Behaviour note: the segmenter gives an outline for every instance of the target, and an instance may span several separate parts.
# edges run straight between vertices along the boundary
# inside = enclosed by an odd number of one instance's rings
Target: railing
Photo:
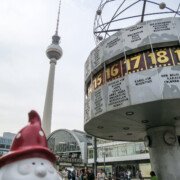
[[[115,177],[116,178],[111,178],[114,180],[127,180],[125,178]],[[148,177],[142,177],[141,180],[150,180],[152,178]],[[136,177],[132,177],[131,180],[137,180],[137,178]]]

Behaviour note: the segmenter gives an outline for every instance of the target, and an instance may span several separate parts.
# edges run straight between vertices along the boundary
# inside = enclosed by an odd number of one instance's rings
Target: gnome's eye
[[[33,162],[32,161],[32,165],[35,165],[37,163]]]
[[[44,163],[41,163],[41,165],[44,165]]]

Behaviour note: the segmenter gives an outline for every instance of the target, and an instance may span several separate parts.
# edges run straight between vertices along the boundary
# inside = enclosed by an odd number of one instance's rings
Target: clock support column
[[[177,137],[175,128],[171,126],[162,126],[160,127],[156,127],[148,129],[147,131],[149,143],[150,158],[152,167],[152,169],[156,174],[159,179],[160,180],[176,180],[180,179],[180,146],[178,141],[178,137]]]

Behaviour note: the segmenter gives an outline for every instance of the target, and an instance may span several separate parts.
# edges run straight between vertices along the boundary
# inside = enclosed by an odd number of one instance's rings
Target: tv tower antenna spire
[[[60,14],[61,4],[61,0],[59,0],[59,3],[58,14],[56,28],[55,35],[58,35],[59,21]]]
[[[47,137],[50,134],[51,130],[51,120],[52,114],[53,96],[54,82],[55,70],[55,66],[57,62],[62,56],[63,52],[61,47],[59,45],[60,36],[58,34],[59,20],[60,14],[61,0],[59,2],[59,3],[57,22],[56,28],[55,35],[52,36],[52,44],[49,46],[48,47],[46,51],[46,54],[50,61],[50,66],[48,82],[46,94],[44,109],[43,117],[42,126]]]

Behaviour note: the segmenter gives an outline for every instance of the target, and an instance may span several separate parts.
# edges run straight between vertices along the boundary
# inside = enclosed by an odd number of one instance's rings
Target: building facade
[[[120,177],[120,172],[123,172],[129,169],[131,170],[133,176],[135,176],[137,170],[141,170],[143,177],[149,177],[149,174],[151,170],[150,160],[148,148],[146,147],[145,146],[143,142],[132,143],[128,142],[124,142],[114,141],[115,142],[106,141],[102,142],[98,143],[97,144],[97,171],[98,171],[102,168],[106,170],[106,172],[111,172],[116,178]],[[88,146],[88,163],[93,165],[94,163],[94,147],[92,146]]]
[[[143,177],[149,177],[149,173],[151,169],[149,153],[148,149],[143,142],[135,142],[137,143],[114,141],[109,141],[101,139],[97,139],[97,172],[102,168],[106,170],[106,172],[110,172],[117,178],[119,177],[119,173],[128,169],[130,169],[134,177],[137,170],[141,170]],[[53,132],[47,137],[48,147],[51,150],[56,154],[57,160],[57,169],[66,167],[69,168],[73,168],[80,169],[84,168],[93,169],[94,163],[94,146],[92,142],[92,137],[81,131],[75,130],[60,129]]]
[[[15,135],[15,134],[8,132],[4,132],[3,135],[3,137],[0,137],[0,157],[8,153],[14,137]]]
[[[75,130],[60,129],[53,132],[47,137],[48,147],[51,150],[55,153],[58,160],[57,161],[57,166],[60,166],[57,168],[69,167],[73,167],[80,168],[88,165],[88,146],[91,145],[92,145],[92,137],[81,131]]]

